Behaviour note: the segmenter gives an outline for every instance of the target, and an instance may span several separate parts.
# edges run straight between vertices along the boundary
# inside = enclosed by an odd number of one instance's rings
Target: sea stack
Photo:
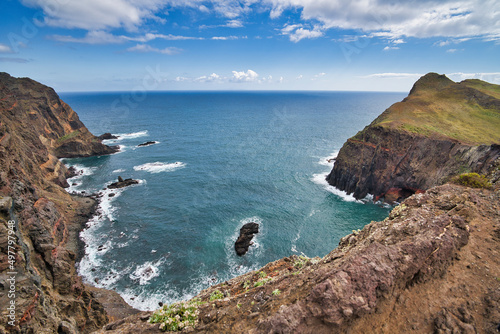
[[[235,249],[238,256],[242,256],[246,254],[249,248],[252,244],[252,240],[255,234],[259,232],[259,223],[251,222],[244,225],[240,230],[240,234],[235,244]]]

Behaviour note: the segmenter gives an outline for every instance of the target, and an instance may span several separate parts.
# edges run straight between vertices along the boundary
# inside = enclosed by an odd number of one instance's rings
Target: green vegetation
[[[57,139],[57,143],[61,143],[69,139],[76,137],[80,134],[80,131],[78,130],[76,130]]]
[[[304,255],[300,255],[294,262],[294,267],[299,269],[305,266],[306,262],[310,259],[308,257]]]
[[[278,289],[276,289],[272,291],[272,295],[275,296],[276,296],[280,295],[281,291]]]
[[[261,271],[259,273],[259,278],[265,278],[267,275],[265,272]]]
[[[371,125],[398,129],[408,132],[429,137],[443,137],[457,140],[471,145],[500,143],[500,90],[500,86],[477,80],[466,80],[460,83],[455,83],[444,77],[433,74],[424,76],[416,83],[410,95],[402,102],[394,104],[377,118]]]
[[[210,296],[210,301],[211,301],[224,298],[224,297],[223,293],[219,290],[216,290],[212,292]]]
[[[480,175],[476,173],[466,173],[458,175],[452,178],[451,182],[461,185],[474,188],[483,188],[490,189],[492,186],[491,182],[483,175]]]
[[[171,305],[166,305],[153,313],[149,320],[150,323],[160,323],[160,329],[164,331],[176,331],[191,327],[194,328],[198,321],[198,314],[199,316],[198,306],[202,304],[199,299],[194,299],[188,302],[183,301],[175,303]]]
[[[243,287],[244,289],[248,290],[251,284],[251,282],[247,280],[247,281],[244,282]]]

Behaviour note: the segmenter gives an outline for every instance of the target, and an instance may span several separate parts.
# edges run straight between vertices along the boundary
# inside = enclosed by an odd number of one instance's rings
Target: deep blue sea
[[[405,97],[402,93],[332,92],[163,92],[147,93],[64,93],[60,95],[77,113],[89,130],[96,135],[108,132],[119,135],[119,139],[106,141],[109,145],[120,145],[121,151],[114,155],[82,159],[65,159],[66,165],[75,165],[82,174],[70,180],[70,192],[101,193],[103,197],[96,215],[80,235],[86,244],[85,255],[78,265],[79,272],[89,284],[118,291],[130,305],[143,310],[158,308],[158,302],[166,303],[191,297],[206,287],[258,268],[269,262],[294,254],[304,254],[310,257],[326,255],[337,246],[340,238],[372,221],[386,218],[389,208],[367,201],[357,201],[328,185],[324,179],[334,164],[326,160],[334,157],[345,141],[368,124],[389,106]],[[234,244],[242,225],[252,221],[260,224],[260,231],[248,253],[242,257],[235,255]],[[117,190],[102,190],[119,177],[139,179],[141,184]],[[156,141],[154,145],[143,147],[136,146],[147,141]]]

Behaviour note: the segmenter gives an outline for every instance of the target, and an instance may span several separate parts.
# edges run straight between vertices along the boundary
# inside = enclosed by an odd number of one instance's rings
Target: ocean
[[[367,199],[359,201],[328,185],[324,179],[334,165],[329,159],[334,158],[345,141],[367,125],[389,106],[405,97],[404,93],[323,92],[124,92],[120,93],[61,93],[60,97],[73,108],[90,131],[97,136],[108,131],[119,136],[118,140],[106,140],[106,144],[120,146],[120,152],[109,156],[64,160],[65,164],[75,166],[80,174],[70,180],[69,192],[102,194],[96,217],[90,220],[80,236],[86,245],[85,254],[78,265],[78,272],[88,284],[117,291],[133,307],[143,310],[157,309],[159,304],[190,298],[209,286],[261,267],[267,263],[293,254],[322,257],[335,248],[342,237],[374,220],[385,219],[390,208]],[[241,227],[248,222],[256,222],[261,226],[248,253],[241,257],[235,255],[234,244]],[[138,179],[140,184],[116,190],[103,189],[119,177]],[[137,146],[149,140],[156,143],[141,147]]]

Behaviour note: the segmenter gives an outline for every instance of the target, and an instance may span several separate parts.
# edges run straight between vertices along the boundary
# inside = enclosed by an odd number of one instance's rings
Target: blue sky
[[[408,91],[419,77],[428,72],[444,73],[456,82],[468,78],[477,78],[500,84],[500,0],[358,0],[268,0],[262,1],[210,0],[2,0],[0,4],[0,70],[15,76],[27,76],[53,87],[58,91],[227,90],[309,90]]]

